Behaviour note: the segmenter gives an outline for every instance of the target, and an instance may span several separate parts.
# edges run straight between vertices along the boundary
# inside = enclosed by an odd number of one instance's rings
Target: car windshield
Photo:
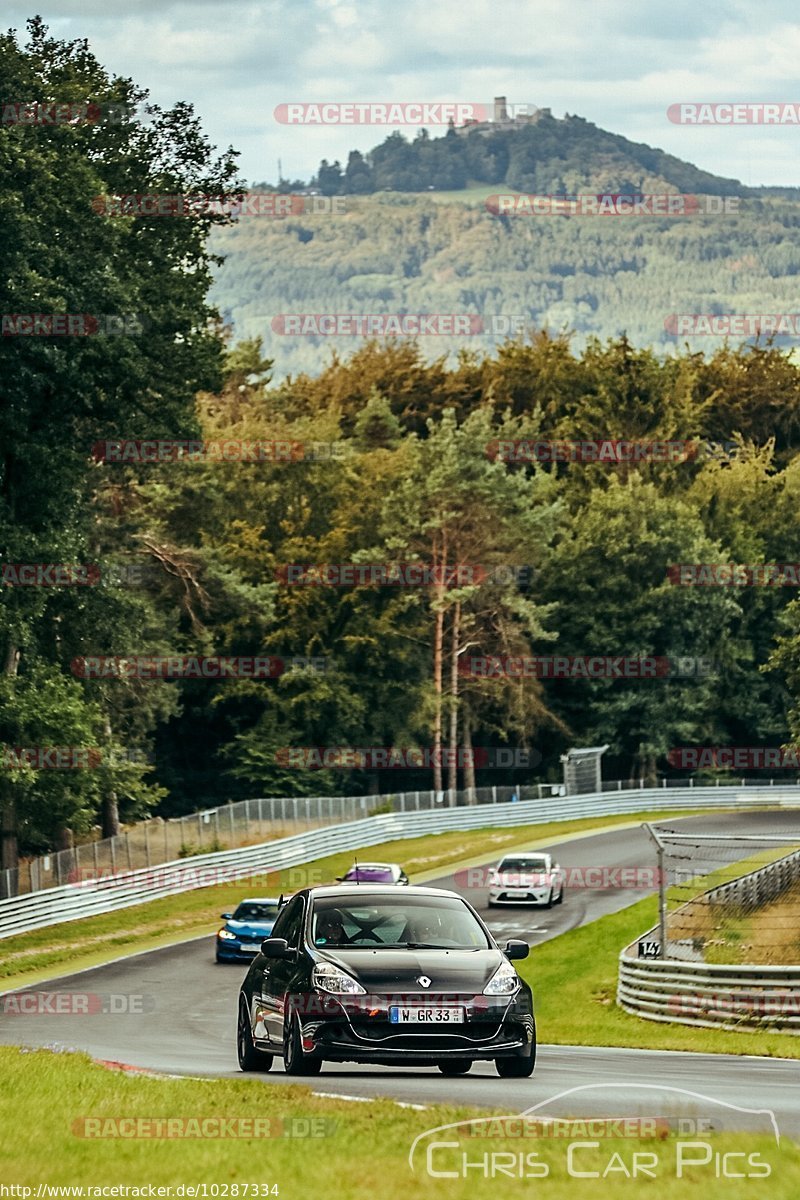
[[[278,901],[265,903],[243,902],[237,907],[232,918],[239,921],[274,921],[278,912]]]
[[[394,873],[390,867],[382,866],[371,866],[364,865],[357,867],[352,867],[347,873],[344,878],[347,882],[383,882],[390,883],[394,882]]]
[[[547,859],[541,856],[514,856],[516,857],[506,858],[502,860],[498,868],[500,872],[528,873],[531,872],[545,872],[548,868]]]
[[[310,933],[312,943],[319,947],[338,946],[363,949],[391,948],[460,949],[475,950],[491,946],[486,934],[466,904],[456,898],[410,898],[404,889],[402,898],[380,897],[342,900],[334,897],[317,899],[312,906]]]

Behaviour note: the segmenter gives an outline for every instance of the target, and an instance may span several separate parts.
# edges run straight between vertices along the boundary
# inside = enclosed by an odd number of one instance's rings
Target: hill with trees
[[[716,215],[703,212],[677,217],[618,215],[496,215],[474,194],[464,201],[382,194],[329,199],[334,210],[275,219],[252,216],[213,232],[211,246],[225,261],[216,276],[212,296],[237,338],[260,337],[278,376],[320,371],[335,353],[348,356],[359,344],[356,336],[295,335],[279,332],[282,314],[466,314],[483,318],[488,332],[457,337],[424,336],[419,343],[429,361],[446,353],[454,363],[459,350],[490,352],[504,342],[513,319],[531,331],[574,332],[577,348],[593,335],[603,339],[626,334],[635,344],[674,354],[683,342],[670,330],[670,314],[793,313],[798,307],[800,202],[777,196],[742,196],[735,211]],[[693,350],[713,351],[723,339],[700,335],[686,339]],[[780,343],[790,348],[794,341],[786,336]],[[309,208],[322,198],[308,197]]]
[[[653,192],[668,189],[724,195],[742,195],[746,190],[738,180],[718,177],[661,150],[602,129],[578,115],[566,115],[562,120],[541,109],[533,123],[521,118],[509,128],[449,128],[445,136],[433,137],[423,128],[410,140],[397,130],[365,155],[353,149],[344,168],[339,162],[322,161],[315,180],[324,195],[363,195],[383,190],[409,192],[463,189],[474,183],[501,185],[516,191],[564,194],[584,190],[627,192]]]

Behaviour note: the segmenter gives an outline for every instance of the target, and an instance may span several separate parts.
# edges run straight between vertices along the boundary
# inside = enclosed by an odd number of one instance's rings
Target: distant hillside
[[[214,233],[212,248],[226,257],[211,295],[238,338],[261,335],[279,376],[306,371],[316,374],[334,350],[348,355],[360,340],[354,336],[290,336],[276,332],[281,314],[358,314],[431,313],[523,316],[531,326],[576,331],[578,345],[593,333],[603,338],[626,331],[634,343],[668,350],[677,344],[664,327],[670,313],[768,313],[800,311],[800,203],[778,198],[743,200],[737,215],[672,217],[494,217],[478,199],[468,203],[383,195],[340,199],[346,212],[273,219],[250,217]],[[483,352],[504,339],[499,331],[461,337],[425,336],[419,342],[430,358],[464,349]],[[714,350],[722,340],[714,336],[688,339],[694,349]]]
[[[569,193],[588,187],[601,191],[625,192],[671,190],[722,195],[744,195],[748,190],[737,180],[718,177],[672,155],[602,129],[577,115],[558,120],[543,109],[534,119],[521,117],[499,129],[487,124],[472,130],[451,128],[444,136],[432,137],[424,129],[410,142],[398,130],[366,154],[351,150],[347,164],[321,162],[316,181],[324,195],[357,195],[385,191],[413,192],[462,189],[473,183],[488,183],[526,192]]]

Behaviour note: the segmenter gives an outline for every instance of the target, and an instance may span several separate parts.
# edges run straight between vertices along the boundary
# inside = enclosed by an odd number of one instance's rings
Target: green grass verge
[[[800,1059],[800,1037],[771,1031],[739,1032],[652,1022],[627,1013],[616,1005],[616,995],[619,951],[658,922],[657,898],[651,895],[628,908],[563,935],[533,950],[529,958],[518,964],[519,973],[526,978],[534,990],[539,1036],[542,1042],[572,1045],[608,1046],[715,1053],[746,1054]]]
[[[432,1178],[425,1169],[425,1141],[415,1156],[416,1171],[412,1173],[408,1154],[416,1136],[439,1126],[488,1114],[464,1107],[433,1106],[421,1111],[397,1106],[387,1099],[355,1104],[313,1095],[310,1089],[248,1079],[208,1080],[160,1078],[109,1071],[79,1054],[0,1048],[0,1129],[0,1178],[4,1184],[28,1187],[35,1198],[38,1185],[89,1189],[114,1187],[147,1188],[207,1187],[206,1196],[244,1198],[243,1185],[261,1185],[246,1195],[276,1195],[283,1200],[300,1200],[330,1191],[339,1200],[404,1200],[419,1193],[434,1200],[492,1200],[536,1195],[545,1200],[608,1200],[609,1195],[679,1200],[702,1194],[703,1200],[723,1200],[746,1195],[754,1200],[789,1200],[800,1195],[800,1147],[784,1137],[778,1147],[771,1135],[746,1133],[703,1135],[713,1152],[708,1163],[677,1179],[678,1145],[674,1134],[662,1139],[610,1139],[577,1151],[574,1170],[598,1172],[598,1178],[576,1178],[568,1175],[566,1139],[479,1139],[450,1131],[437,1136],[458,1142],[457,1150],[437,1150],[431,1160],[435,1170],[456,1172],[456,1178]],[[241,1138],[85,1137],[85,1118],[96,1122],[95,1131],[112,1133],[121,1119],[153,1119],[170,1117],[187,1121],[260,1119],[273,1136]],[[462,1152],[472,1164],[501,1153],[530,1156],[547,1178],[510,1178],[508,1157],[503,1172],[488,1178],[472,1167],[463,1178]],[[717,1155],[728,1151],[754,1155],[769,1168],[769,1176],[735,1182],[719,1176]],[[627,1179],[620,1164],[631,1170],[634,1152],[656,1154],[656,1179]],[[531,1104],[545,1097],[532,1079]],[[284,1135],[310,1128],[317,1138]],[[741,1157],[730,1169],[743,1170]]]
[[[47,927],[0,941],[0,986],[7,988],[27,985],[55,975],[59,967],[75,971],[103,963],[130,951],[151,949],[213,932],[219,925],[219,914],[234,907],[244,895],[277,895],[284,889],[287,893],[309,884],[329,882],[351,865],[354,851],[347,851],[280,872],[260,873],[237,882],[196,889],[117,911]],[[484,862],[508,847],[530,844],[596,829],[678,815],[674,811],[664,814],[642,813],[510,827],[448,832],[416,838],[397,840],[370,847],[361,853],[372,859],[403,862],[413,882],[422,882],[448,868]],[[189,858],[184,865],[188,872],[199,868]]]

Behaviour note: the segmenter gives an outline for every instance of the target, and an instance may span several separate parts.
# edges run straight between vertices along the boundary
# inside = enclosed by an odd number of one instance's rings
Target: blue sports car
[[[216,962],[237,961],[250,961],[260,949],[261,942],[270,936],[279,910],[279,900],[271,898],[243,899],[234,912],[220,914],[225,923],[216,936]]]

